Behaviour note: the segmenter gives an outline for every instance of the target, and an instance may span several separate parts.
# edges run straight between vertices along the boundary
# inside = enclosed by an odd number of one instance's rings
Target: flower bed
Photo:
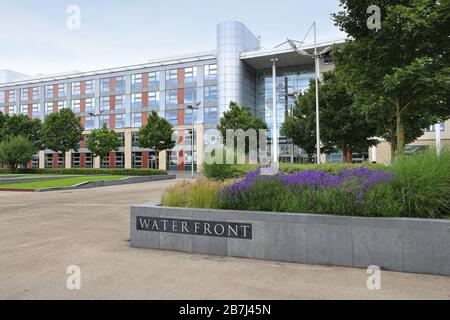
[[[323,171],[311,170],[290,174],[283,173],[273,176],[267,176],[261,175],[261,169],[259,168],[247,174],[245,178],[221,190],[218,194],[218,207],[224,209],[259,211],[325,213],[343,215],[378,216],[397,216],[402,209],[402,203],[397,200],[396,190],[393,186],[396,180],[394,173],[377,170],[373,170],[363,167],[351,169],[346,169],[335,175]]]

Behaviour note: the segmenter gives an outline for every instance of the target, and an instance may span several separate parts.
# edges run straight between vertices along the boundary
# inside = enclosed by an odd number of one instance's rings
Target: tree
[[[121,142],[114,131],[107,128],[105,123],[101,129],[93,129],[87,140],[87,147],[96,157],[105,158],[109,155],[110,152],[114,151],[118,151],[121,145]]]
[[[1,111],[0,113],[0,143],[3,139],[2,132],[2,128],[3,128],[6,121],[6,117],[7,118]]]
[[[172,140],[173,126],[165,119],[158,116],[157,112],[153,110],[150,114],[146,125],[140,129],[138,137],[138,144],[140,148],[145,148],[154,150],[157,154],[158,158],[160,152],[166,150],[172,149],[175,145],[175,141]]]
[[[435,0],[400,0],[393,2],[389,0],[381,0],[376,3],[381,9],[382,24],[380,30],[370,30],[366,23],[369,16],[366,12],[367,8],[374,3],[370,0],[340,0],[343,10],[333,15],[336,24],[352,38],[341,48],[336,48],[334,55],[336,65],[343,73],[349,93],[354,96],[359,106],[374,120],[378,123],[378,135],[390,141],[397,154],[403,155],[405,144],[422,135],[426,127],[450,117],[450,108],[448,101],[450,86],[449,48],[450,2]]]
[[[0,119],[0,123],[4,122],[0,126],[0,137],[8,137],[21,135],[31,141],[35,146],[37,150],[42,147],[41,140],[41,129],[42,125],[40,119],[36,118],[31,119],[27,116],[19,114],[21,115],[3,116],[3,120]]]
[[[230,102],[229,110],[224,113],[217,126],[217,128],[221,134],[224,139],[226,139],[227,133],[226,135],[227,130],[237,130],[242,129],[244,132],[250,129],[254,129],[258,135],[260,130],[269,128],[265,122],[259,118],[253,116],[247,108],[241,107],[235,102]],[[249,152],[249,142],[245,141],[245,147],[246,153]]]
[[[70,109],[63,109],[57,113],[53,113],[47,116],[42,127],[42,132],[41,137],[43,145],[47,148],[56,152],[64,153],[72,150],[77,150],[82,137],[83,128],[80,122],[80,118],[75,115]]]
[[[17,167],[22,164],[26,164],[28,161],[32,160],[35,152],[35,147],[33,143],[25,137],[20,135],[18,136],[12,136],[8,137],[0,143],[0,163],[8,165],[13,173],[16,172]]]
[[[331,152],[339,149],[343,151],[343,161],[352,163],[352,151],[365,151],[371,146],[376,144],[376,140],[372,138],[375,134],[375,126],[367,120],[366,115],[359,108],[355,107],[353,99],[347,92],[343,83],[338,77],[336,72],[329,72],[324,74],[324,79],[319,83],[320,89],[320,108],[322,152]],[[298,99],[293,111],[292,115],[287,117],[282,129],[283,133],[306,152],[311,160],[316,150],[316,120],[315,97],[315,81],[311,81],[309,89]]]

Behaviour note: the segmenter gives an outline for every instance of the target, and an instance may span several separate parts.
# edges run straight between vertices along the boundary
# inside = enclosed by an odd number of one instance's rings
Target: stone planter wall
[[[178,251],[214,255],[313,264],[366,268],[372,265],[376,265],[387,270],[440,275],[450,275],[450,220],[409,219],[405,218],[370,218],[343,216],[252,212],[220,210],[192,209],[160,207],[154,204],[135,205],[131,209],[131,243],[133,247]]]

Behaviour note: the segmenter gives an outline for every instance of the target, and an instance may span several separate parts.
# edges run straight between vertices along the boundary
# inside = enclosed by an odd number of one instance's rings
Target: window
[[[58,84],[57,88],[58,90],[58,97],[64,97],[65,95],[65,84]]]
[[[73,82],[72,85],[72,91],[71,89],[72,95],[80,95],[81,93],[81,82]]]
[[[115,128],[119,129],[121,128],[125,128],[125,118],[124,114],[116,114],[115,117]]]
[[[204,116],[205,114],[204,120],[206,124],[216,124],[218,121],[218,108],[216,107],[209,107],[211,108],[205,107],[204,110]]]
[[[132,94],[131,97],[131,107],[137,109],[143,108],[142,107],[142,93],[138,93],[140,94]]]
[[[110,97],[108,96],[104,97],[101,97],[100,100],[100,111],[106,111],[110,110]]]
[[[28,88],[23,88],[25,89],[21,89],[21,99],[22,101],[26,101],[30,100],[28,98]]]
[[[72,167],[75,168],[79,168],[80,166],[80,153],[72,153]]]
[[[11,90],[10,92],[9,90],[9,103],[13,103],[16,102],[16,92],[15,90]]]
[[[132,89],[137,90],[142,90],[142,74],[136,74],[132,75]]]
[[[94,92],[94,80],[87,80],[86,83],[86,94],[93,94]]]
[[[177,105],[178,103],[178,90],[174,89],[176,90],[170,90],[166,91],[166,100],[167,104],[172,105]]]
[[[140,112],[138,113],[132,113],[131,116],[131,125],[133,128],[137,128],[142,127],[142,113]]]
[[[34,87],[36,88],[32,88],[32,98],[33,100],[37,100],[40,99],[40,91],[39,87]]]
[[[204,78],[206,81],[215,80],[217,79],[217,65],[215,64],[211,64],[213,65],[205,65],[204,68]]]
[[[119,95],[115,97],[115,109],[118,110],[123,110],[125,109],[124,100],[125,96],[121,95]]]
[[[159,91],[152,91],[154,92],[149,92],[148,95],[149,106],[158,108],[159,107],[159,103],[160,95]]]
[[[89,113],[90,112],[94,112],[95,103],[95,99],[93,98],[87,98],[89,99],[85,99],[85,112]]]
[[[5,91],[0,91],[0,103],[6,102],[5,101]]]
[[[67,107],[66,101],[58,101],[58,111],[60,111],[65,108]]]
[[[110,79],[108,78],[102,78],[104,79],[100,79],[100,88],[101,92],[108,92],[112,91],[110,89]]]
[[[35,154],[34,156],[33,154],[32,164],[32,168],[39,168],[39,154]]]
[[[160,78],[160,72],[158,71],[154,72],[152,72],[148,73],[148,78],[149,86],[159,86]]]
[[[71,103],[71,108],[74,113],[80,113],[81,109],[80,110],[81,100],[77,99],[76,100],[72,100]]]
[[[49,85],[45,87],[45,93],[46,99],[53,99],[54,96],[53,85]]]
[[[134,147],[138,147],[138,139],[139,133],[132,133],[132,146]]]
[[[53,154],[45,154],[45,168],[52,168],[53,166]]]
[[[28,116],[28,105],[22,105],[21,108],[21,114],[27,116]]]
[[[109,168],[110,166],[110,159],[109,155],[103,158],[101,158],[101,168]]]
[[[218,100],[218,95],[217,86],[206,86],[204,89],[204,99],[205,103],[208,102],[217,102]]]
[[[443,131],[445,130],[445,124],[446,123],[442,122],[440,124],[440,130]],[[430,132],[434,132],[436,131],[435,129],[435,125],[434,125],[430,126],[430,127],[428,131]]]
[[[178,111],[176,110],[167,110],[166,113],[166,117],[167,121],[173,125],[177,125],[178,123]]]
[[[118,133],[116,134],[118,139],[119,139],[121,143],[120,147],[125,147],[125,140],[124,133]]]
[[[116,77],[116,86],[115,91],[124,91],[125,89],[125,77],[123,76],[119,76],[121,77]]]
[[[104,128],[103,127],[105,124],[107,128],[110,128],[110,116],[108,115],[102,115],[100,118],[100,128]]]
[[[172,84],[177,84],[178,80],[178,70],[176,69],[172,69],[174,70],[168,70],[166,74],[166,77],[167,83]]]
[[[185,109],[184,112],[184,124],[189,125],[187,124],[192,124],[192,109]],[[195,119],[197,118],[197,112],[196,110],[194,114],[195,116],[194,120]]]
[[[186,88],[185,90],[184,99],[184,103],[187,104],[195,104],[197,101],[197,88]]]
[[[116,152],[115,155],[115,167],[118,168],[124,168],[124,153],[122,152]]]
[[[46,102],[45,105],[45,114],[48,115],[52,113],[53,113],[53,102]]]
[[[196,82],[197,80],[197,67],[188,67],[190,68],[185,68],[185,77],[184,79],[185,83],[189,83]]]
[[[333,63],[333,61],[331,56],[329,53],[325,55],[324,58],[324,63],[325,65],[329,65]]]
[[[17,114],[17,106],[13,105],[14,106],[9,106],[8,113],[11,114]]]
[[[93,158],[92,153],[86,153],[85,156],[85,168],[92,168],[93,166]]]
[[[32,113],[33,117],[38,117],[40,114],[40,104],[33,104],[32,107]]]
[[[89,130],[94,129],[94,117],[90,116],[86,116],[85,119],[85,129]]]
[[[132,164],[133,168],[142,168],[142,152],[133,152],[132,155]]]

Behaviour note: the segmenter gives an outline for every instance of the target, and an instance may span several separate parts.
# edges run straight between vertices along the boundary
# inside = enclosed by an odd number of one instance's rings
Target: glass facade
[[[310,80],[315,78],[314,65],[307,68],[277,68],[277,84],[276,88],[277,94],[277,126],[279,137],[279,153],[281,162],[303,162],[305,155],[302,150],[290,143],[286,138],[281,136],[280,129],[285,120],[285,116],[290,113],[299,94],[302,93],[308,89]],[[262,119],[267,123],[269,130],[269,138],[272,134],[273,125],[272,123],[273,111],[272,70],[267,70],[257,73],[256,90],[256,115]]]

